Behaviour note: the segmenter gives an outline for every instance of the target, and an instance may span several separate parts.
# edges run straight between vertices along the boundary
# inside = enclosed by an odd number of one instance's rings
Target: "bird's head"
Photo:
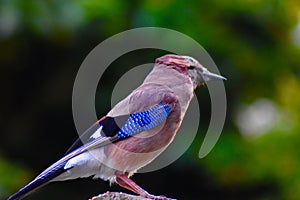
[[[174,69],[189,76],[193,83],[194,87],[195,88],[201,85],[203,85],[207,82],[213,80],[226,80],[226,78],[224,77],[210,72],[204,67],[195,59],[191,57],[187,56],[182,56],[170,54],[169,54],[167,55],[166,55],[156,59],[156,64],[161,64],[172,67]]]

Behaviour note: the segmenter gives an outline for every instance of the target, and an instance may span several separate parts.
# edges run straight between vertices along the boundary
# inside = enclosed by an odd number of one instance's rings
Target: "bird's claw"
[[[148,194],[144,196],[143,197],[155,200],[176,200],[176,199],[165,197],[167,196],[161,195],[157,196],[149,194]]]

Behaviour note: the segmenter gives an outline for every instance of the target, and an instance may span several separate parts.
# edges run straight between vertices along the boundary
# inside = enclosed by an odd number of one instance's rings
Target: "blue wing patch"
[[[171,111],[171,107],[168,104],[160,103],[159,104],[153,107],[146,111],[142,112],[135,113],[130,115],[128,119],[125,123],[120,129],[117,133],[119,139],[123,139],[144,131],[151,129],[157,126],[165,120],[168,116]]]

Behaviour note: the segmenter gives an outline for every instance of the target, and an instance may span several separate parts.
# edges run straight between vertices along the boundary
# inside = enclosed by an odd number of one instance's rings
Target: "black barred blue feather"
[[[144,131],[151,129],[157,126],[165,120],[169,114],[171,110],[170,106],[166,104],[162,103],[161,103],[145,111],[132,114],[130,116],[126,122],[117,133],[118,137],[118,138],[123,139]]]

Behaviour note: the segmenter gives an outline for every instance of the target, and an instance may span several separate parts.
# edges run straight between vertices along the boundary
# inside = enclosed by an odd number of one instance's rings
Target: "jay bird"
[[[166,199],[166,197],[153,195],[144,190],[129,178],[139,169],[153,161],[157,156],[163,152],[172,141],[181,124],[186,111],[193,96],[193,90],[211,80],[225,80],[225,78],[219,75],[211,73],[192,57],[175,55],[166,55],[156,59],[153,70],[147,76],[142,84],[124,99],[117,104],[103,117],[94,124],[85,132],[80,137],[71,147],[64,156],[45,170],[20,190],[8,198],[8,200],[18,200],[23,198],[39,188],[51,182],[87,177],[100,178],[119,185],[132,191],[144,197],[152,199]]]

